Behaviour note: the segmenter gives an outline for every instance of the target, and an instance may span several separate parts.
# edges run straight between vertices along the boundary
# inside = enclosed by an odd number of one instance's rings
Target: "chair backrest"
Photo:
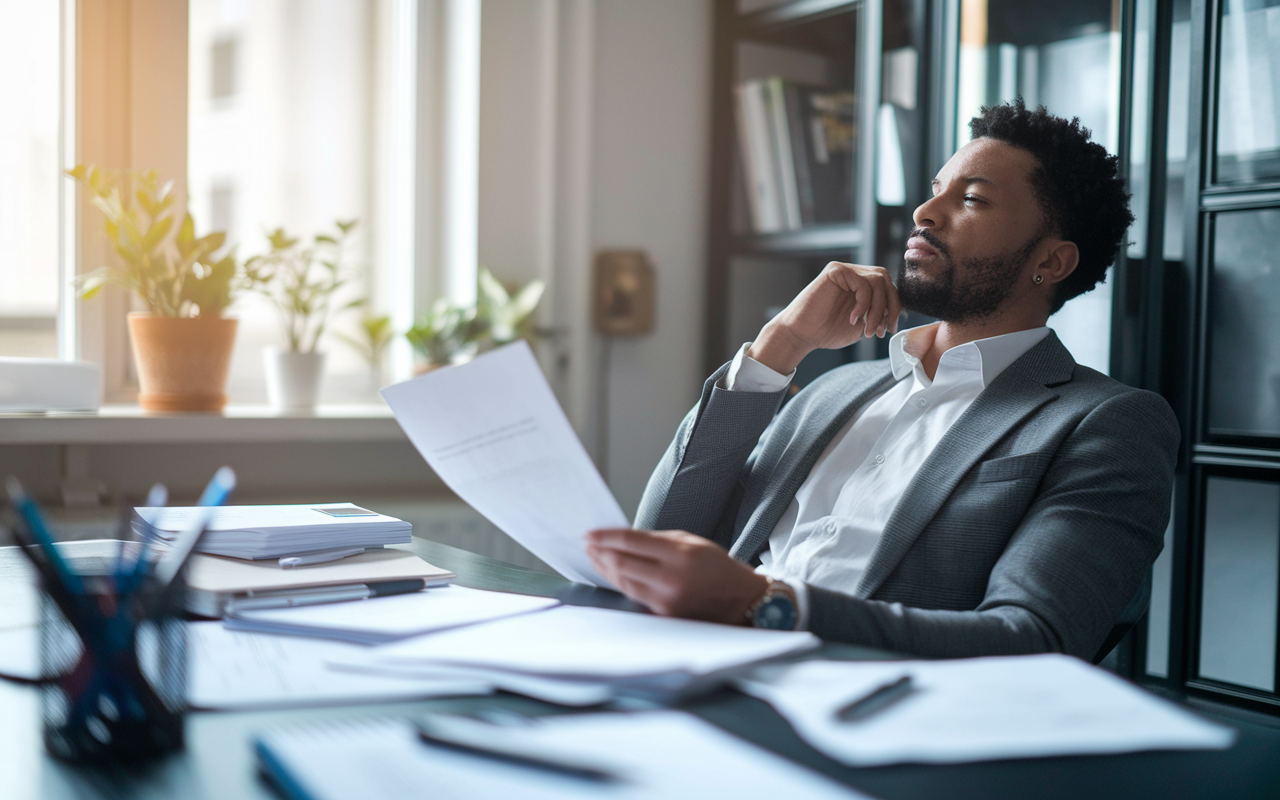
[[[1122,613],[1091,662],[1097,664],[1102,661],[1143,617],[1149,605],[1152,591],[1152,578],[1149,568],[1143,582],[1138,591]]]

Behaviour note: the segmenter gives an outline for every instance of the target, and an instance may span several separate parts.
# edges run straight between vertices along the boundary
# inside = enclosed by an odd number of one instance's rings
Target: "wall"
[[[484,0],[482,29],[479,259],[503,279],[524,281],[541,276],[550,286],[542,321],[557,333],[540,351],[544,365],[571,421],[598,462],[627,515],[633,514],[648,477],[679,422],[698,395],[702,380],[700,357],[703,329],[706,198],[712,44],[712,6],[707,0]],[[596,250],[635,247],[647,250],[658,276],[657,325],[652,336],[612,342],[607,384],[602,385],[603,343],[588,330],[591,263]]]

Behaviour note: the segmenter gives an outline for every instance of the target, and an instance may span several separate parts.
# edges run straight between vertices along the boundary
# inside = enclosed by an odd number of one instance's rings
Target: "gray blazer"
[[[998,375],[954,424],[917,472],[891,516],[859,582],[838,591],[810,586],[809,629],[823,638],[929,657],[953,657],[1059,651],[1090,660],[1139,587],[1161,547],[1169,513],[1179,429],[1169,405],[1158,395],[1131,388],[1077,363],[1052,333]],[[728,364],[707,379],[698,405],[688,414],[650,480],[639,507],[636,528],[683,529],[717,541],[743,562],[756,564],[772,530],[824,449],[856,410],[894,380],[887,360],[849,364],[821,376],[779,410],[785,393],[730,392],[716,387]]]

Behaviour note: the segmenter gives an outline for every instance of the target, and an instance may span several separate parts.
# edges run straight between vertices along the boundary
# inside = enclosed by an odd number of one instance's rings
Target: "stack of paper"
[[[391,642],[413,636],[546,609],[558,604],[557,599],[479,590],[456,586],[446,586],[408,594],[357,601],[272,609],[228,611],[226,624],[229,629],[317,637],[368,645]]]
[[[1133,686],[1110,673],[1065,655],[1046,655],[980,658],[950,661],[868,662],[813,661],[763,667],[748,679],[738,681],[739,688],[771,704],[811,746],[849,766],[874,766],[898,763],[946,763],[1167,749],[1222,749],[1232,745],[1236,731],[1209,722]],[[904,674],[911,675],[912,693],[855,722],[841,722],[836,711],[860,694]]]
[[[227,506],[214,509],[205,533],[196,549],[203,552],[243,559],[268,559],[349,547],[372,547],[410,542],[412,530],[410,523],[345,503],[298,505]],[[134,513],[153,526],[162,538],[172,540],[184,529],[210,510],[202,507],[139,507]],[[135,520],[135,529],[141,528],[141,522]]]
[[[271,730],[260,735],[254,745],[264,770],[274,781],[289,788],[289,796],[311,800],[370,797],[398,800],[427,796],[534,800],[574,798],[644,798],[704,800],[709,797],[760,798],[860,798],[866,796],[722,731],[691,715],[674,710],[621,714],[584,714],[544,719],[519,727],[490,726],[492,739],[511,752],[526,744],[531,752],[554,751],[559,757],[603,766],[617,781],[590,780],[526,765],[504,762],[423,743],[410,722],[398,720],[338,721]]]
[[[544,611],[413,638],[372,649],[361,663],[368,669],[387,668],[391,675],[408,666],[442,666],[465,667],[608,685],[616,695],[669,698],[704,691],[721,684],[730,672],[758,662],[813,648],[821,641],[809,632],[774,631],[723,625],[596,608],[563,606]]]

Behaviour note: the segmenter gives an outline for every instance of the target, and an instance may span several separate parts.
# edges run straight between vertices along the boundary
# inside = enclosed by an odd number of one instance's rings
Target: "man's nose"
[[[937,228],[939,220],[937,211],[936,198],[930,198],[915,209],[912,216],[913,221],[916,227],[921,228]]]

